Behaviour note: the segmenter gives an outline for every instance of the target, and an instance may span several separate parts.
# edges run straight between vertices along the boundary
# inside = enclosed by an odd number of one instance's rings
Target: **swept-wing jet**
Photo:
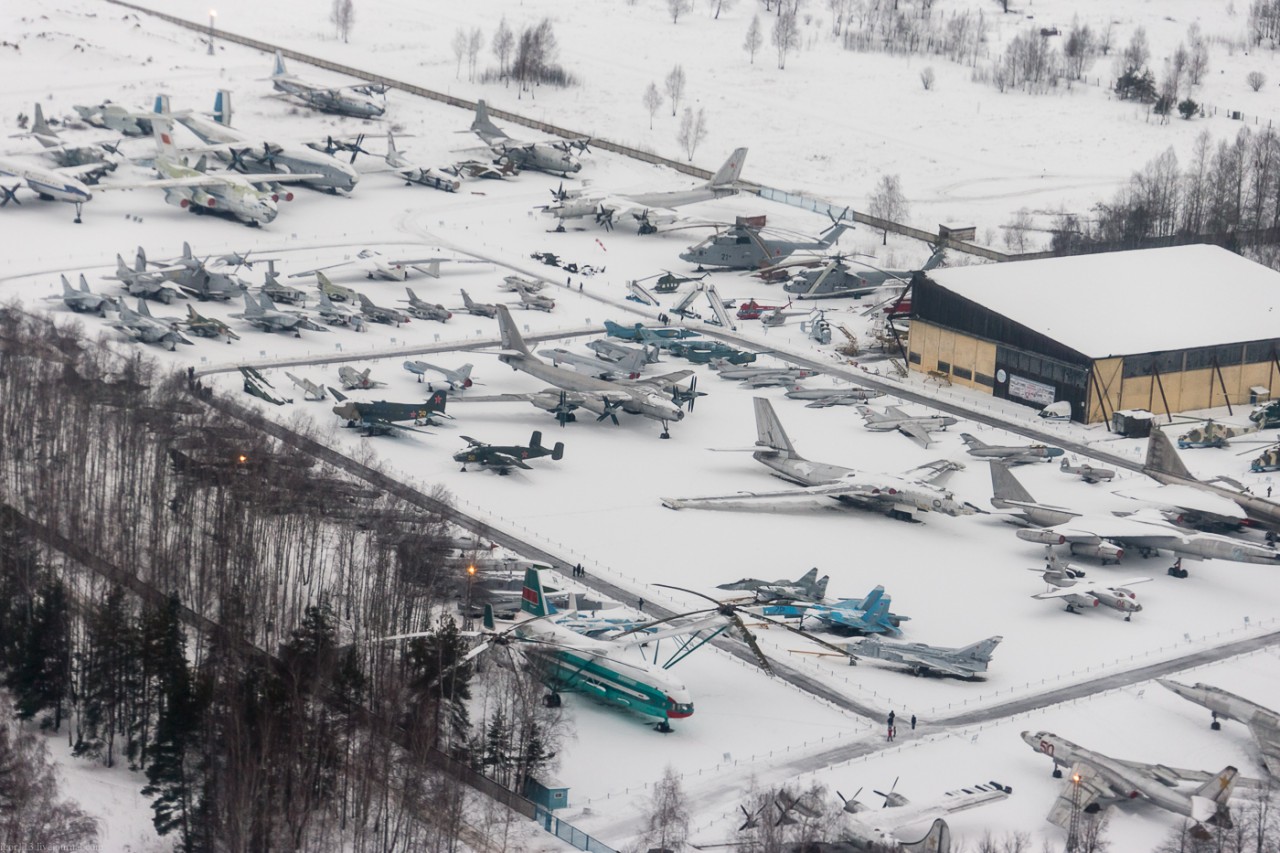
[[[935,431],[941,431],[958,422],[956,418],[944,415],[924,416],[912,416],[895,406],[887,406],[882,413],[865,406],[856,406],[857,411],[863,416],[865,428],[874,431],[888,431],[897,430],[924,447],[928,447],[932,440],[929,434]]]
[[[164,278],[176,285],[186,293],[202,301],[213,299],[227,301],[239,296],[247,289],[248,284],[234,275],[210,269],[205,261],[194,257],[189,243],[183,242],[183,256],[171,261],[151,262],[161,267],[161,272]],[[139,246],[139,258],[145,262],[145,256]]]
[[[820,602],[825,596],[829,578],[829,574],[818,579],[818,568],[813,568],[796,580],[779,579],[772,582],[754,578],[746,578],[733,582],[717,585],[716,589],[752,592],[758,602],[770,602],[782,600]]]
[[[1199,480],[1192,475],[1182,462],[1175,448],[1162,430],[1153,429],[1148,440],[1148,451],[1142,472],[1163,484],[1188,486],[1208,494],[1223,497],[1235,503],[1251,519],[1273,530],[1280,530],[1280,503],[1254,496],[1236,488],[1230,488]],[[1220,512],[1200,508],[1188,502],[1187,510],[1206,519],[1221,516]]]
[[[1126,546],[1148,553],[1162,548],[1187,559],[1222,559],[1240,562],[1271,564],[1280,564],[1280,554],[1276,550],[1219,534],[1189,531],[1175,527],[1158,517],[1135,515],[1123,516],[1088,516],[1067,508],[1037,503],[1004,463],[991,461],[991,475],[993,490],[992,505],[998,509],[1011,511],[1006,520],[1024,527],[1015,532],[1019,539],[1045,545],[1069,545],[1071,553],[1117,562],[1123,557]]]
[[[755,398],[755,413],[758,436],[753,458],[769,468],[780,478],[801,485],[798,489],[744,492],[722,496],[691,498],[662,498],[663,505],[673,509],[694,508],[729,508],[757,506],[762,502],[801,498],[827,497],[850,506],[878,511],[903,520],[913,520],[917,512],[936,512],[953,516],[970,515],[981,511],[970,504],[960,501],[939,486],[946,476],[962,467],[955,463],[940,461],[917,469],[918,477],[909,472],[903,476],[873,474],[835,465],[807,460],[796,451],[767,399]]]
[[[365,319],[358,311],[345,305],[336,305],[331,301],[327,292],[322,289],[319,294],[318,301],[315,308],[316,314],[328,324],[347,326],[357,331],[364,331],[366,327]],[[267,292],[264,287],[263,293]]]
[[[806,388],[795,384],[784,394],[787,398],[807,401],[806,408],[820,408],[857,405],[884,394],[880,391],[858,387],[840,388]]]
[[[375,99],[366,93],[379,86],[367,83],[336,87],[323,87],[308,83],[288,73],[281,52],[277,50],[271,80],[275,90],[305,105],[324,112],[364,119],[378,118],[385,113],[385,103]]]
[[[229,344],[232,340],[239,340],[240,336],[222,321],[215,318],[205,317],[197,312],[192,304],[188,304],[188,316],[183,325],[195,335],[209,338],[224,337]]]
[[[818,603],[787,605],[766,605],[761,612],[766,616],[799,618],[802,626],[806,618],[816,619],[824,628],[838,632],[860,634],[875,634],[886,633],[895,637],[901,635],[900,625],[911,618],[890,612],[891,596],[885,595],[883,586],[878,585],[864,598],[841,599],[829,605]]]
[[[656,232],[659,225],[670,225],[678,220],[675,208],[690,204],[736,194],[739,190],[739,180],[747,149],[736,149],[709,181],[688,190],[678,191],[613,195],[581,190],[566,190],[562,187],[553,193],[556,202],[543,208],[544,213],[557,219],[562,230],[564,220],[591,217],[607,230],[621,222],[634,224],[642,235]]]
[[[1129,586],[1151,581],[1151,577],[1137,577],[1118,580],[1084,581],[1085,572],[1069,564],[1061,564],[1052,556],[1043,569],[1033,568],[1029,571],[1041,572],[1043,581],[1052,589],[1031,596],[1039,600],[1059,599],[1064,601],[1066,612],[1074,613],[1101,605],[1125,614],[1124,620],[1129,623],[1133,613],[1140,612],[1144,609]]]
[[[842,221],[837,221],[816,240],[797,239],[769,236],[763,233],[765,216],[752,217],[737,217],[734,226],[699,243],[679,255],[681,259],[702,269],[708,267],[731,269],[760,269],[780,263],[797,251],[825,251],[835,244],[840,236],[849,226]]]
[[[80,223],[83,204],[91,200],[93,195],[89,187],[78,177],[93,172],[93,166],[80,166],[51,169],[26,163],[9,157],[0,158],[0,207],[8,206],[9,201],[21,206],[21,201],[15,193],[24,184],[42,200],[67,202],[75,205],[76,211],[74,222]]]
[[[417,375],[419,382],[424,382],[423,376],[429,371],[440,374],[450,391],[457,391],[472,387],[474,383],[470,377],[473,365],[468,363],[455,370],[439,366],[422,361],[405,361],[403,365],[404,369]],[[429,389],[433,390],[436,383],[428,381]]]
[[[334,283],[322,272],[316,270],[315,274],[318,290],[334,302],[342,302],[353,303],[357,301],[358,293],[354,290]]]
[[[415,164],[408,160],[396,147],[393,132],[389,129],[387,133],[387,151],[384,161],[405,181],[406,185],[419,184],[447,192],[457,192],[461,185],[460,179],[454,174],[432,167]]]
[[[724,359],[712,358],[708,364],[723,379],[743,382],[745,386],[753,388],[786,385],[791,385],[800,380],[817,375],[819,372],[808,368],[792,367],[767,367],[736,365]]]
[[[1061,472],[1080,477],[1084,482],[1092,484],[1112,480],[1116,475],[1116,471],[1112,469],[1095,467],[1087,463],[1083,463],[1077,466],[1069,464],[1067,459],[1063,458],[1060,463],[1059,468]]]
[[[587,342],[585,346],[595,352],[597,358],[605,361],[617,363],[629,360],[633,353],[639,353],[645,364],[659,362],[660,347],[646,346],[639,348],[617,343],[606,338]]]
[[[545,282],[516,275],[506,275],[499,286],[504,291],[520,293],[523,292],[538,293],[546,287]]]
[[[127,136],[141,137],[152,133],[151,115],[145,112],[134,111],[110,101],[105,101],[98,105],[74,105],[73,108],[81,120],[92,126],[112,130]]]
[[[364,316],[371,321],[397,326],[410,321],[409,315],[397,309],[377,306],[365,294],[357,294],[357,301]]]
[[[625,360],[606,362],[598,358],[578,354],[562,348],[540,349],[537,354],[551,360],[554,365],[569,364],[576,370],[584,374],[610,380],[625,378],[635,379],[640,376],[645,366],[643,353],[635,351]]]
[[[605,321],[604,325],[607,336],[643,343],[653,343],[653,339],[659,338],[673,340],[677,339],[699,337],[699,333],[688,329],[669,327],[647,327],[640,323],[636,323],[630,326],[624,326],[611,321]]]
[[[119,319],[112,325],[131,335],[137,340],[147,343],[167,343],[170,350],[175,350],[178,343],[190,345],[194,343],[175,330],[173,324],[156,319],[151,314],[144,300],[139,298],[136,311],[130,309],[122,298],[118,303]]]
[[[529,169],[567,176],[580,171],[582,165],[574,155],[575,150],[580,151],[586,149],[586,140],[563,140],[532,142],[524,142],[512,138],[490,121],[485,101],[477,101],[475,119],[470,127],[493,152],[519,169]]]
[[[347,399],[344,395],[329,389],[339,404],[332,409],[335,414],[346,420],[346,427],[361,430],[365,436],[392,435],[394,430],[422,432],[401,422],[412,421],[416,426],[437,424],[433,416],[438,414],[444,417],[448,393],[443,390],[434,391],[426,401],[421,403],[402,403],[382,401],[372,402],[361,402]]]
[[[468,444],[467,448],[453,455],[453,460],[462,464],[461,470],[465,472],[467,464],[476,464],[502,475],[508,474],[512,468],[532,470],[525,460],[547,456],[557,461],[563,458],[564,448],[563,442],[558,442],[551,448],[542,446],[542,432],[534,430],[528,446],[499,446],[487,444],[465,435],[461,436]]]
[[[92,170],[79,174],[84,183],[94,183],[104,175],[115,170],[118,164],[115,160],[109,159],[108,154],[118,154],[118,141],[102,141],[85,145],[69,145],[63,141],[45,119],[41,105],[37,102],[34,107],[34,115],[29,133],[19,135],[34,137],[43,148],[42,153],[50,158],[60,167],[92,166]]]
[[[130,295],[162,302],[168,304],[182,295],[176,290],[167,286],[168,279],[164,270],[148,270],[148,262],[143,248],[139,245],[135,258],[134,268],[129,268],[118,252],[116,274],[102,277],[106,279],[119,281]]]
[[[550,297],[539,294],[525,288],[521,288],[517,291],[520,298],[519,306],[529,310],[538,310],[550,313],[555,307],[555,300]]]
[[[961,433],[961,437],[967,448],[969,455],[979,458],[997,459],[1011,465],[1031,463],[1041,461],[1049,461],[1053,458],[1064,455],[1062,449],[1039,444],[1005,446],[987,444],[969,433]]]
[[[1207,833],[1201,824],[1227,828],[1233,826],[1228,804],[1238,769],[1229,766],[1214,774],[1120,760],[1084,748],[1049,731],[1027,732],[1021,734],[1022,739],[1034,750],[1049,756],[1055,765],[1054,776],[1061,777],[1058,766],[1070,768],[1070,775],[1045,819],[1064,829],[1069,828],[1074,813],[1094,814],[1116,803],[1142,798],[1163,809],[1193,819],[1198,833]],[[1187,794],[1174,787],[1181,781],[1193,781],[1202,783],[1194,792]]]
[[[526,345],[505,305],[498,305],[498,320],[501,333],[502,349],[498,359],[516,370],[524,372],[580,397],[582,406],[598,413],[601,418],[612,416],[617,409],[659,421],[663,427],[662,437],[669,438],[669,422],[683,420],[684,410],[652,386],[642,385],[630,386],[612,383],[549,364],[536,357]]]
[[[372,379],[371,374],[372,367],[358,372],[352,367],[344,365],[338,368],[340,382],[345,390],[371,389],[385,386],[386,383]]]
[[[323,384],[318,385],[305,378],[300,378],[286,371],[285,374],[295,385],[303,389],[304,393],[304,399],[308,401],[320,402],[328,399],[328,394],[326,388]]]
[[[886,643],[875,635],[848,644],[849,651],[860,658],[876,659],[903,665],[917,675],[935,673],[971,679],[987,671],[992,654],[1003,638],[999,636],[994,636],[963,647],[953,648],[934,646],[921,643]]]
[[[430,303],[418,297],[412,289],[406,287],[407,299],[408,306],[406,310],[411,316],[419,319],[445,322],[452,317],[452,313],[441,304]]]
[[[359,173],[350,165],[329,154],[304,145],[258,139],[231,127],[231,96],[229,91],[221,90],[216,93],[213,120],[187,110],[169,114],[167,97],[157,97],[156,112],[176,119],[206,145],[200,150],[210,152],[234,171],[247,172],[251,170],[279,174],[309,174],[313,176],[301,181],[307,186],[332,192],[352,192],[359,180]]]
[[[306,295],[302,290],[283,284],[273,269],[264,275],[264,282],[260,290],[268,295],[275,302],[296,305],[303,305],[306,301]]]
[[[256,299],[250,294],[244,293],[245,310],[241,313],[230,315],[244,320],[267,332],[293,332],[296,337],[300,337],[301,330],[305,329],[313,331],[327,331],[324,327],[312,322],[305,316],[299,313],[279,310],[266,293],[260,293]]]
[[[459,290],[463,299],[464,306],[461,310],[473,315],[492,318],[497,316],[497,306],[493,304],[474,302],[465,290]]]
[[[874,792],[886,798],[883,807],[873,808],[861,803],[855,798],[844,799],[844,811],[849,815],[842,823],[855,846],[848,853],[868,851],[899,851],[927,853],[950,853],[950,832],[943,818],[947,815],[1003,800],[1009,796],[1011,789],[996,782],[987,782],[947,792],[944,796],[931,802],[913,803],[892,788],[887,792]],[[816,853],[836,853],[836,847],[821,847]],[[930,824],[930,829],[920,838],[918,826]],[[864,643],[874,642],[877,638],[868,638]],[[914,837],[917,841],[905,841]]]
[[[289,278],[297,278],[315,274],[318,280],[322,271],[347,266],[355,266],[365,272],[366,278],[396,281],[407,281],[411,269],[428,276],[438,278],[440,273],[439,267],[443,263],[460,263],[456,259],[433,256],[418,258],[390,258],[375,250],[365,249],[357,253],[353,259],[317,268],[290,274]]]
[[[1215,730],[1221,729],[1219,718],[1241,722],[1247,726],[1260,753],[1265,769],[1274,776],[1280,771],[1280,714],[1249,700],[1216,687],[1202,683],[1189,686],[1167,679],[1157,679],[1158,683],[1180,696],[1211,711],[1212,715],[1211,727]]]
[[[66,306],[77,313],[95,313],[105,316],[106,309],[114,304],[113,300],[109,297],[91,292],[85,276],[82,272],[79,278],[79,290],[72,287],[65,275],[61,275],[62,295],[50,298],[61,299]]]
[[[783,286],[784,291],[801,300],[844,297],[858,298],[888,286],[899,285],[905,288],[917,270],[883,270],[843,255],[837,255],[821,266],[801,271]],[[939,246],[919,270],[924,271],[933,270],[943,259],[946,248]],[[868,267],[864,270],[850,269],[850,263]]]

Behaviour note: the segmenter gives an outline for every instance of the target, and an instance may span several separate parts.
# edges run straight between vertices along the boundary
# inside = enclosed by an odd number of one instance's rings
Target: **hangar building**
[[[1038,407],[1064,400],[1070,402],[1073,420],[1089,423],[1110,420],[1116,410],[1146,409],[1158,415],[1264,399],[1280,378],[1280,273],[1214,245],[1183,246],[930,270],[914,277],[908,355],[912,370],[945,372],[953,382]]]

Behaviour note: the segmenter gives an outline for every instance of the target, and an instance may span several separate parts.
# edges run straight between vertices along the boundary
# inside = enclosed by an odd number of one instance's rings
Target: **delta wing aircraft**
[[[1218,718],[1237,721],[1246,725],[1260,753],[1265,769],[1274,776],[1280,769],[1280,715],[1270,709],[1244,698],[1208,684],[1199,683],[1189,686],[1167,679],[1156,679],[1160,684],[1183,698],[1210,710],[1212,714],[1211,726],[1215,731],[1221,728]]]
[[[344,365],[338,368],[340,382],[345,390],[366,390],[384,386],[387,384],[371,378],[371,367],[361,371],[357,371],[352,367]]]
[[[286,376],[297,386],[304,390],[304,400],[319,402],[328,399],[328,392],[323,384],[318,385],[308,379],[298,377],[293,374],[286,371]]]
[[[963,466],[941,460],[898,476],[868,473],[840,466],[807,460],[796,451],[767,399],[755,397],[755,411],[758,436],[753,458],[772,470],[780,478],[797,484],[802,488],[771,491],[753,491],[721,496],[690,498],[662,498],[663,505],[673,509],[694,508],[731,508],[757,506],[762,502],[801,498],[826,497],[854,507],[882,512],[902,520],[914,520],[917,513],[936,512],[953,516],[969,515],[982,512],[971,504],[957,500],[952,493],[939,487],[948,475]]]
[[[588,145],[585,139],[524,142],[510,137],[490,120],[485,100],[479,100],[476,106],[476,113],[471,128],[496,155],[512,164],[518,169],[531,169],[560,175],[566,177],[581,170],[582,165],[574,155],[573,151],[584,151]]]
[[[674,208],[739,193],[739,180],[747,151],[744,147],[734,151],[710,180],[692,189],[679,191],[613,195],[582,190],[565,190],[562,185],[559,190],[553,191],[555,202],[543,208],[544,213],[557,219],[562,231],[564,220],[592,217],[608,231],[622,220],[636,225],[640,234],[655,233],[659,225],[669,225],[679,220]]]

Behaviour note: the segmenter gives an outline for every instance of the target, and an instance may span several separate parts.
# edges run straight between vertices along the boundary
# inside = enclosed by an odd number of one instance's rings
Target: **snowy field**
[[[816,655],[792,634],[756,632],[768,657],[818,675],[855,701],[923,723],[890,751],[826,767],[825,751],[883,737],[881,722],[835,709],[716,650],[700,653],[676,669],[693,693],[698,713],[660,737],[642,720],[568,697],[573,734],[556,776],[571,788],[566,818],[619,849],[636,834],[647,786],[672,764],[691,795],[698,843],[731,841],[748,786],[814,779],[846,794],[901,779],[898,790],[918,798],[990,778],[1014,787],[1009,801],[955,818],[958,835],[1012,829],[1060,842],[1062,833],[1042,820],[1054,796],[1046,762],[1018,739],[1019,731],[1045,729],[1118,757],[1214,771],[1231,762],[1249,776],[1260,772],[1243,727],[1210,733],[1202,710],[1149,683],[971,729],[940,729],[947,717],[1275,629],[1280,599],[1272,568],[1207,560],[1182,581],[1167,577],[1168,556],[1088,569],[1091,577],[1154,577],[1137,590],[1145,609],[1128,624],[1113,610],[1070,615],[1054,603],[1033,601],[1042,548],[1022,541],[995,515],[901,523],[819,502],[806,510],[668,511],[659,498],[779,487],[748,454],[712,452],[753,445],[752,396],[768,397],[800,452],[812,459],[893,474],[942,457],[967,464],[949,483],[961,499],[989,509],[988,467],[964,454],[961,430],[993,443],[1022,443],[1005,431],[962,422],[925,451],[900,435],[867,432],[853,409],[810,410],[775,389],[753,392],[694,366],[704,397],[664,442],[654,422],[624,417],[619,427],[584,419],[565,428],[525,403],[450,403],[456,419],[426,435],[363,439],[341,428],[328,403],[308,403],[273,361],[339,357],[388,384],[354,399],[414,400],[423,390],[400,366],[408,351],[495,338],[495,321],[474,317],[288,336],[262,334],[229,316],[243,306],[199,302],[197,311],[229,322],[243,340],[148,351],[179,368],[213,371],[203,379],[287,422],[301,413],[328,427],[331,445],[354,453],[367,448],[410,483],[447,486],[461,507],[663,607],[694,609],[701,600],[655,586],[668,583],[706,592],[737,577],[795,578],[814,566],[831,575],[830,595],[861,596],[883,583],[910,640],[957,647],[996,633],[1005,637],[984,680],[920,679],[871,661],[854,668]],[[497,7],[478,20],[461,6],[363,5],[351,45],[337,43],[322,20],[300,22],[289,5],[250,8],[236,1],[219,8],[219,25],[512,109],[674,156],[672,127],[649,134],[639,99],[645,85],[680,60],[712,116],[711,132],[695,160],[713,169],[736,144],[750,145],[745,176],[860,204],[880,173],[901,172],[917,224],[960,223],[995,229],[1019,206],[1083,208],[1168,144],[1185,146],[1201,126],[1232,133],[1226,119],[1158,126],[1092,87],[1047,96],[1003,95],[968,80],[969,70],[934,58],[939,88],[924,93],[915,77],[924,60],[844,53],[813,24],[812,43],[778,73],[765,51],[750,68],[739,46],[752,7],[743,0],[715,22],[700,9],[674,28],[656,3],[609,3],[609,25],[559,4],[531,2],[509,9],[513,25],[553,14],[564,57],[584,85],[519,103],[499,88],[455,83],[447,39],[455,26],[492,25]],[[588,227],[555,235],[534,211],[560,180],[530,172],[511,182],[468,182],[457,196],[407,186],[390,174],[367,173],[350,199],[303,190],[262,230],[189,214],[164,204],[159,191],[98,192],[75,227],[69,206],[27,201],[0,211],[6,237],[0,296],[70,316],[56,300],[59,273],[85,273],[97,291],[119,292],[104,276],[141,244],[153,260],[177,255],[186,239],[200,256],[252,249],[289,273],[346,260],[365,247],[396,257],[449,256],[485,259],[406,282],[424,298],[457,308],[460,287],[482,302],[513,301],[498,285],[511,270],[550,278],[555,312],[513,312],[522,330],[536,334],[645,319],[623,298],[625,280],[690,269],[675,255],[710,232],[682,229],[645,238]],[[265,95],[268,57],[224,43],[210,59],[194,35],[87,0],[45,6],[23,1],[0,8],[6,32],[23,34],[21,51],[0,50],[0,116],[28,112],[36,99],[54,116],[106,98],[141,106],[162,89],[176,108],[207,108],[217,87],[236,92],[235,125],[263,136],[314,139],[361,131],[379,151],[381,127],[296,110]],[[107,820],[105,850],[156,849],[148,806],[126,776],[68,763],[76,797]],[[400,144],[416,160],[443,165],[472,143],[469,113],[392,92],[389,111],[408,136]],[[534,428],[566,444],[565,458],[504,477],[459,469],[451,459],[466,434],[493,443],[525,442]],[[1136,508],[1110,491],[1150,483],[1123,471],[1111,487],[1085,484],[1043,464],[1016,471],[1036,499],[1098,513]],[[1219,3],[1180,2],[1121,16],[1117,31],[1145,22],[1157,56],[1198,16],[1207,33],[1243,28]],[[1206,681],[1280,708],[1280,671],[1272,649],[1177,677]],[[582,175],[609,190],[683,189],[689,180],[664,170],[595,152]],[[765,212],[772,223],[816,234],[826,219],[751,198],[730,198],[687,209],[699,221]],[[545,384],[501,366],[492,353],[446,352],[422,357],[451,367],[472,361],[482,394],[539,391]],[[1177,819],[1141,804],[1113,817],[1114,849],[1150,850]],[[881,265],[923,262],[928,248],[857,231],[841,247],[879,250]],[[741,324],[760,346],[831,358],[800,333],[797,317],[778,329]],[[911,380],[910,389],[1040,426],[1026,408]],[[1206,449],[1184,454],[1196,473],[1229,473],[1260,490],[1272,478],[1242,474],[1248,458]],[[240,395],[240,375],[224,368],[254,362],[291,405],[277,408]],[[1205,100],[1225,100],[1244,87],[1245,58],[1220,53]],[[1099,428],[1058,425],[1059,434],[1139,461],[1146,443],[1118,440]],[[711,276],[723,297],[779,302],[780,289],[736,273]],[[398,305],[403,284],[366,280],[351,266],[331,275],[383,305]],[[529,258],[535,250],[606,268],[602,275],[570,278]],[[859,303],[835,300],[828,317],[866,338],[870,325]],[[337,363],[287,369],[318,383],[337,384]],[[391,35],[395,21],[431,23],[437,50],[428,53],[407,24]],[[1069,23],[1064,2],[1036,5],[1037,22]],[[794,128],[825,122],[800,151]],[[177,2],[166,10],[200,19],[208,10]],[[122,166],[112,180],[144,179],[143,167]],[[152,308],[159,317],[186,314],[182,301]],[[581,337],[542,343],[584,351]],[[1103,15],[1103,4],[1073,4],[1083,14]],[[297,65],[297,76],[325,80],[324,72]],[[36,150],[30,140],[12,140],[8,150]],[[82,321],[118,340],[106,322]]]

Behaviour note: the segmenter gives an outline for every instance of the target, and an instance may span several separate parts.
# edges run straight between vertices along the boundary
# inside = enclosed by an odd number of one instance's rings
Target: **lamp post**
[[[211,9],[209,13],[208,53],[210,56],[214,55],[214,41],[215,25],[217,13],[216,10]]]
[[[466,599],[464,611],[464,622],[463,626],[464,630],[470,630],[473,624],[471,612],[473,583],[476,575],[476,566],[473,564],[469,564],[466,570],[468,575],[467,580]]]

